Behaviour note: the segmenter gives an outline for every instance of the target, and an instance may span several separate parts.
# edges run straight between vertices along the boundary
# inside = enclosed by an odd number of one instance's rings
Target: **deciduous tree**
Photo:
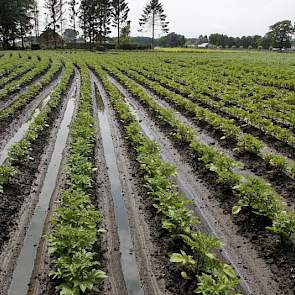
[[[292,34],[294,33],[295,29],[292,24],[290,20],[285,20],[276,23],[270,27],[270,31],[269,33],[271,36],[273,40],[274,44],[274,46],[279,48],[281,49],[285,47],[286,48],[290,47]]]

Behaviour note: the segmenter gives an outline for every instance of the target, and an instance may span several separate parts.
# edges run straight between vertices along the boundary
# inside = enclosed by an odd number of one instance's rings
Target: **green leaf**
[[[60,294],[61,295],[79,295],[80,292],[79,291],[77,288],[72,288],[65,284],[64,284],[59,287],[61,287]]]
[[[183,263],[185,260],[183,256],[184,255],[182,255],[178,253],[173,253],[170,257],[170,262],[177,263]]]
[[[182,278],[186,280],[190,279],[189,278],[189,275],[188,277],[187,272],[183,271],[181,273]]]
[[[233,268],[230,266],[226,264],[224,264],[223,269],[224,273],[225,273],[231,278],[236,278],[236,274]]]
[[[232,214],[236,215],[242,210],[242,206],[236,205],[238,206],[234,206],[232,209]]]
[[[214,260],[216,258],[214,254],[210,253],[206,253],[205,255],[207,255],[205,256],[212,260]]]

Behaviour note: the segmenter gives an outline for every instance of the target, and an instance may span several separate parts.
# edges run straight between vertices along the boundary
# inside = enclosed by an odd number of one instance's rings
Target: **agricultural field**
[[[0,52],[0,295],[54,295],[104,294],[109,295],[174,295],[295,294],[295,57],[291,54],[249,52],[169,51],[95,53],[78,51]]]

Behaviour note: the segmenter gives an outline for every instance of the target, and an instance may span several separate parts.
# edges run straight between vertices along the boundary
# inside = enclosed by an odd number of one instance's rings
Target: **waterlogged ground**
[[[87,294],[131,295],[146,294],[193,294],[201,285],[201,275],[206,273],[217,281],[223,270],[217,267],[218,274],[213,274],[206,261],[209,256],[221,265],[228,264],[239,282],[234,283],[236,291],[245,294],[295,294],[295,250],[294,243],[295,221],[294,203],[295,183],[295,73],[295,55],[286,53],[214,51],[122,52],[6,52],[0,59],[0,81],[4,81],[0,95],[0,295],[59,294],[64,287],[80,293],[85,289]],[[214,237],[220,241],[218,247],[209,248],[206,259],[182,237],[193,232]],[[184,253],[199,263],[189,266],[170,260],[172,253]],[[290,222],[280,235],[268,229],[274,224],[285,225],[277,216],[289,217]],[[177,198],[169,205],[169,199],[161,200],[162,195],[179,195],[184,201],[175,209]],[[146,155],[142,144],[148,139],[158,145]],[[156,153],[160,161],[157,167],[152,165],[153,158],[145,162],[147,156]],[[184,219],[186,212],[200,220],[197,224]],[[249,184],[248,199],[237,187]],[[26,70],[27,63],[34,63],[34,76]],[[208,242],[198,240],[200,247],[206,248]],[[184,231],[180,221],[187,223],[189,230]],[[24,86],[14,90],[15,80]],[[152,178],[161,165],[167,167]],[[246,206],[236,209],[240,199]],[[86,255],[79,262],[77,256],[82,253]],[[73,267],[77,269],[69,275],[68,270]],[[168,164],[175,166],[175,173],[170,173],[172,168]],[[224,294],[235,294],[229,288]],[[183,213],[176,217],[176,212],[181,209]],[[24,60],[23,66],[15,66]],[[238,214],[233,215],[233,207]]]

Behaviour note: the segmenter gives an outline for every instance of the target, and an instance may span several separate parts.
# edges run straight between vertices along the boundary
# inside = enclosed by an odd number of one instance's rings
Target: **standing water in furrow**
[[[9,140],[0,152],[0,165],[2,165],[8,156],[9,150],[11,147],[22,139],[28,130],[31,124],[35,119],[43,108],[45,107],[51,96],[49,95],[43,99],[30,118],[30,119],[23,124],[14,135],[13,137],[9,139]]]
[[[76,77],[69,92],[69,98],[63,118],[58,131],[54,148],[48,167],[44,180],[40,195],[39,196],[39,200],[29,225],[23,245],[14,270],[13,276],[8,293],[8,295],[22,295],[27,294],[31,278],[34,268],[38,245],[42,237],[43,229],[46,219],[52,196],[54,192],[63,156],[63,152],[66,146],[69,133],[69,126],[72,120],[75,108],[75,104],[80,94],[78,79],[76,75]]]
[[[63,75],[64,70],[62,70],[58,77],[53,80],[49,85],[38,94],[30,104],[32,104],[32,110],[26,111],[24,120],[19,127],[14,133],[10,134],[8,138],[2,141],[2,137],[0,143],[1,148],[0,155],[0,165],[2,165],[7,157],[10,147],[21,140],[25,134],[28,130],[30,125],[38,115],[42,109],[46,106],[47,103],[50,99],[53,91],[60,81]],[[0,109],[1,112],[1,106]]]
[[[115,149],[113,143],[111,129],[107,112],[105,110],[105,102],[100,94],[94,81],[93,80],[92,87],[93,95],[95,96],[94,105],[98,110],[97,114],[102,141],[105,159],[108,169],[108,175],[111,186],[111,192],[114,204],[115,216],[120,244],[121,262],[122,270],[128,293],[131,295],[139,295],[143,294],[136,258],[133,250],[133,246],[129,224],[128,215],[123,196],[119,170],[117,165]]]

